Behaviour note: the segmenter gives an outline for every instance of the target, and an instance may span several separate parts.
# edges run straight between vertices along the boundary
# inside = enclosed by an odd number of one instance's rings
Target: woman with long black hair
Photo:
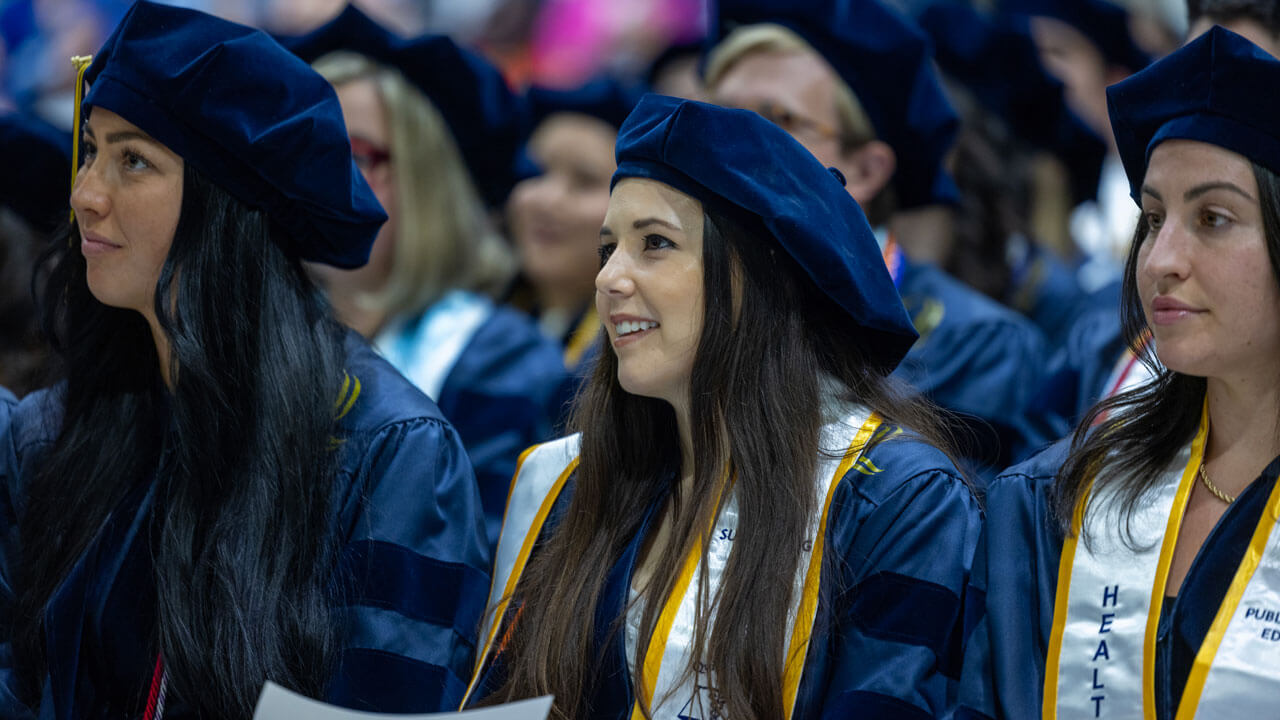
[[[384,215],[354,165],[338,102],[329,84],[263,33],[192,11],[141,1],[132,8],[86,72],[81,164],[70,196],[75,218],[47,260],[42,316],[62,361],[63,383],[24,399],[0,439],[0,715],[7,717],[248,717],[265,679],[354,708],[428,712],[458,701],[483,603],[488,561],[473,473],[455,433],[431,402],[335,321],[302,267],[302,260],[352,267],[364,262]]]
[[[937,426],[928,408],[902,397],[888,375],[916,338],[866,220],[839,180],[784,131],[754,113],[649,95],[623,124],[617,144],[618,167],[601,237],[595,306],[605,325],[598,364],[575,406],[576,435],[528,450],[513,483],[470,702],[493,702],[553,693],[557,718],[668,718],[938,717],[948,709],[968,559],[976,538],[978,505],[948,456],[928,441]]]
[[[1280,195],[1280,104],[1259,89],[1280,84],[1280,62],[1237,34],[1216,28],[1108,91],[1112,126],[1141,215],[1125,270],[1121,314],[1126,333],[1153,378],[1095,405],[1071,438],[1005,473],[989,488],[986,526],[974,563],[975,598],[985,597],[985,614],[968,644],[957,718],[1273,718],[1280,684],[1280,483]]]

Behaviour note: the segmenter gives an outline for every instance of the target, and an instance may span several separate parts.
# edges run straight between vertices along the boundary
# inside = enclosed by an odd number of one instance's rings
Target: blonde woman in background
[[[531,87],[525,95],[535,125],[525,151],[541,173],[518,182],[506,207],[510,234],[521,267],[506,301],[536,317],[543,334],[561,344],[565,366],[578,378],[588,376],[602,324],[594,310],[595,276],[598,269],[599,230],[608,206],[610,178],[615,170],[614,147],[618,129],[641,96],[639,89],[602,75],[573,90]]]
[[[313,67],[335,86],[350,136],[353,157],[390,217],[374,244],[368,266],[354,271],[315,267],[341,320],[365,336],[398,369],[437,403],[459,432],[477,473],[490,541],[497,537],[508,486],[521,450],[550,437],[566,375],[557,346],[543,337],[529,317],[493,302],[515,276],[516,259],[491,225],[442,107],[454,110],[482,93],[482,83],[459,83],[445,96],[439,87],[420,88],[415,68],[432,67],[434,74],[498,73],[442,36],[427,36],[407,41],[396,38],[352,7],[292,48],[307,60],[320,55]],[[453,58],[458,67],[442,66],[441,55]],[[346,44],[362,52],[340,49]]]

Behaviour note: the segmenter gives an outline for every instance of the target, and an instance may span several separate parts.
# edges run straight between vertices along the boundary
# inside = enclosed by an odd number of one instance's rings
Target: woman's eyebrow
[[[156,142],[153,138],[142,132],[134,130],[126,130],[109,133],[106,137],[106,142],[111,143],[120,142],[130,140],[140,140],[148,142]]]
[[[667,221],[655,217],[651,217],[638,220],[633,223],[633,229],[641,229],[649,225],[656,224],[661,225],[676,231],[683,231],[680,227]]]
[[[1246,191],[1238,186],[1232,183],[1224,181],[1216,181],[1198,185],[1188,190],[1184,194],[1184,200],[1188,201],[1193,199],[1213,190],[1219,189],[1233,192],[1242,196],[1252,202],[1257,202],[1255,198]]]

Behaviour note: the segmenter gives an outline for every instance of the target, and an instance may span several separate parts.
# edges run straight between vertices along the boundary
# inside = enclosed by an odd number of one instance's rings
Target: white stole
[[[738,526],[737,499],[731,492],[711,529],[706,567],[702,563],[702,541],[697,542],[686,556],[674,590],[665,601],[640,671],[643,686],[634,688],[637,697],[631,718],[642,718],[639,701],[647,703],[655,720],[709,720],[720,717],[713,679],[691,655],[700,574],[707,573],[709,597],[716,598]],[[548,513],[576,465],[580,438],[576,435],[527,450],[517,470],[496,555],[494,577],[474,676],[462,706],[466,706],[494,647],[501,618]],[[783,688],[788,717],[794,708],[817,608],[828,513],[838,483],[859,458],[881,421],[864,408],[851,408],[846,416],[823,427],[821,445],[825,452],[819,459],[814,495],[821,511],[810,521],[801,561],[796,573],[793,606],[787,617],[787,648]],[[638,603],[629,612],[642,612]]]
[[[1208,429],[1206,413],[1191,444],[1182,450],[1133,511],[1129,526],[1132,547],[1123,540],[1124,519],[1115,495],[1105,489],[1089,503],[1090,515],[1083,522],[1090,543],[1079,542],[1083,503],[1077,510],[1073,534],[1063,542],[1052,631],[1046,665],[1043,710],[1045,720],[1072,720],[1090,718],[1155,718],[1155,642],[1168,574],[1186,505],[1202,461]],[[1280,533],[1277,527],[1280,486],[1277,482],[1243,560],[1198,654],[1177,711],[1176,720],[1272,717],[1275,713],[1275,697],[1280,696]]]
[[[453,290],[444,295],[411,324],[402,322],[394,324],[378,334],[373,343],[378,352],[425,394],[434,401],[438,401],[445,380],[474,334],[493,313],[493,304],[485,297],[461,290]]]

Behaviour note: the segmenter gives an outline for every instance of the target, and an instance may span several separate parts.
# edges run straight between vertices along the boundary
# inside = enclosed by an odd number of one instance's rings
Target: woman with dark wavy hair
[[[554,693],[556,718],[678,718],[938,717],[948,711],[967,566],[979,518],[974,497],[946,454],[928,441],[937,426],[930,409],[901,397],[888,375],[916,338],[863,214],[835,176],[781,129],[754,113],[649,95],[623,124],[617,147],[618,168],[601,236],[595,306],[605,326],[599,362],[574,409],[578,434],[528,450],[513,483],[470,700],[485,703]]]
[[[133,7],[86,72],[81,164],[70,196],[75,218],[47,259],[43,319],[61,359],[64,381],[21,402],[0,440],[0,715],[7,717],[249,717],[265,679],[347,706],[386,711],[427,711],[457,704],[483,605],[488,560],[473,474],[457,436],[432,403],[335,321],[302,267],[302,260],[352,267],[364,262],[384,214],[353,164],[338,102],[328,83],[264,34],[197,12],[140,1]]]
[[[975,598],[985,594],[985,614],[969,644],[961,689],[962,717],[1029,718],[1214,718],[1273,717],[1280,684],[1280,483],[1280,224],[1280,104],[1258,90],[1280,84],[1280,62],[1236,34],[1217,28],[1108,91],[1113,129],[1141,216],[1126,268],[1121,311],[1126,337],[1143,338],[1133,349],[1149,367],[1154,379],[1097,404],[1070,439],[1002,475],[989,489],[986,528],[974,565]]]

